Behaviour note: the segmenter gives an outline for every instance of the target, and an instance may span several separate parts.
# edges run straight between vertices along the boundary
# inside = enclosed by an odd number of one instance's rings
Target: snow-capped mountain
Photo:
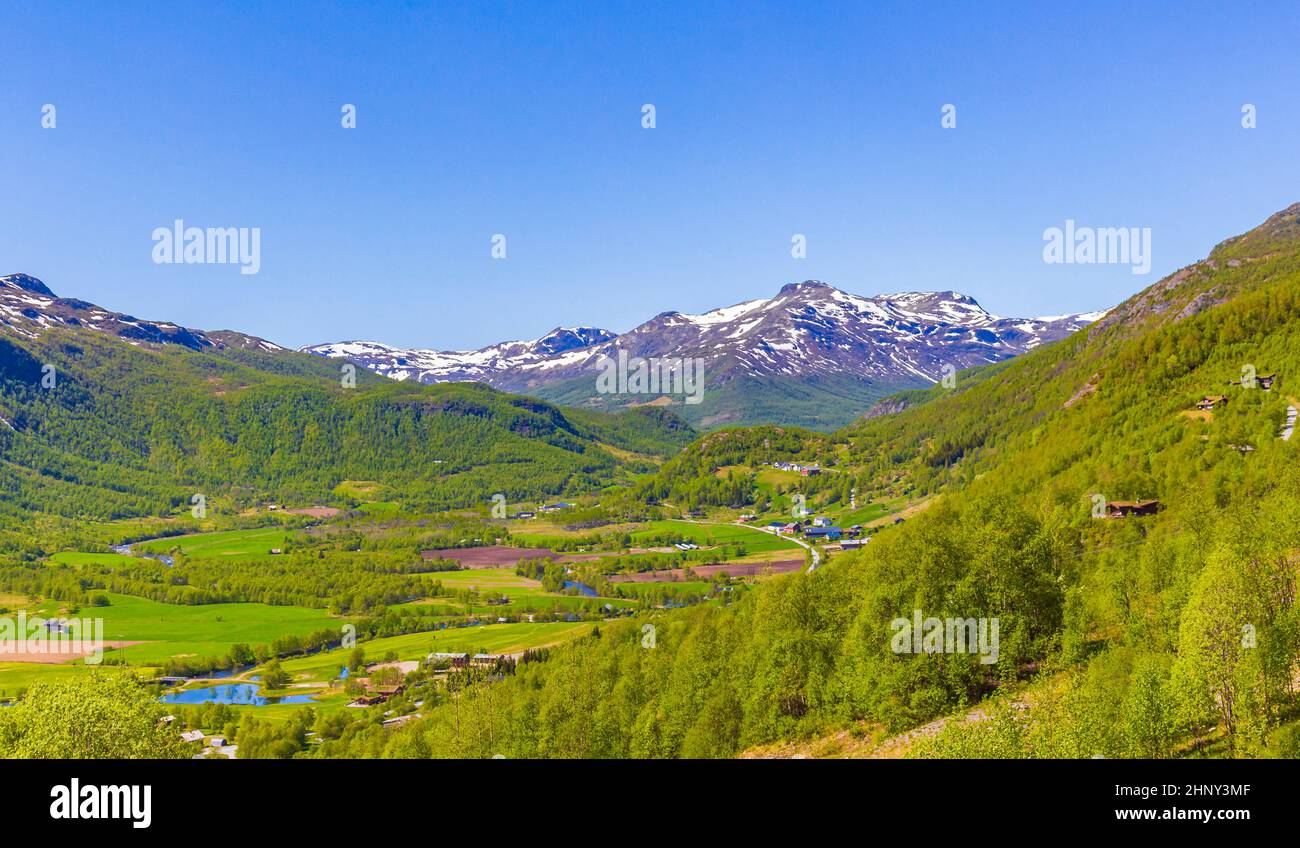
[[[27,338],[36,338],[47,328],[61,327],[86,329],[116,336],[132,344],[141,345],[177,344],[194,350],[236,348],[274,353],[287,350],[266,340],[231,331],[199,331],[166,322],[146,321],[127,314],[113,312],[83,300],[59,297],[40,280],[30,275],[19,273],[0,277],[0,328]]]
[[[539,339],[501,343],[473,351],[444,351],[417,349],[403,349],[377,342],[356,341],[316,345],[301,348],[303,352],[344,359],[383,375],[399,380],[411,379],[426,383],[474,381],[495,383],[500,375],[507,374],[551,360],[561,354],[611,341],[617,337],[615,333],[597,328],[580,327],[576,328],[557,328]]]
[[[583,405],[608,409],[645,403],[670,404],[695,425],[778,423],[829,429],[845,424],[893,391],[938,382],[949,367],[958,370],[1005,359],[1081,329],[1104,313],[1021,319],[990,315],[973,298],[951,291],[859,297],[814,280],[786,285],[773,298],[753,300],[695,315],[666,311],[622,335],[590,327],[558,328],[537,339],[500,343],[474,351],[403,349],[376,342],[360,341],[308,346],[299,353],[239,332],[194,330],[169,322],[143,320],[80,300],[58,297],[43,282],[24,273],[0,277],[0,332],[34,338],[55,327],[108,334],[138,346],[181,346],[198,351],[239,351],[301,360],[294,368],[316,369],[323,364],[317,357],[342,358],[392,379],[424,382],[475,381],[572,406]],[[683,397],[600,394],[596,378],[606,357],[617,361],[622,353],[629,359],[702,359],[703,391],[689,406]]]
[[[841,374],[885,385],[915,385],[939,381],[948,365],[959,369],[999,361],[1075,332],[1104,313],[1021,319],[997,317],[983,310],[973,298],[952,291],[896,294],[867,297],[847,293],[817,280],[785,285],[774,298],[753,300],[696,315],[668,311],[617,337],[605,330],[557,330],[535,341],[504,343],[474,351],[405,350],[369,341],[306,346],[303,351],[346,359],[391,377],[424,381],[479,380],[507,390],[524,391],[596,373],[597,362],[625,350],[630,357],[702,357],[711,387],[738,377],[776,377],[800,379]]]

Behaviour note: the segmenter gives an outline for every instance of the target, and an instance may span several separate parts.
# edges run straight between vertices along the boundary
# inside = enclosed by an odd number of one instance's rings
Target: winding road
[[[693,524],[740,527],[766,535],[780,535],[761,528],[738,522],[728,522],[700,521],[688,519],[669,519]],[[814,546],[792,536],[781,535],[780,537],[788,540],[811,552],[811,562],[806,573],[811,573],[821,564],[821,554]]]

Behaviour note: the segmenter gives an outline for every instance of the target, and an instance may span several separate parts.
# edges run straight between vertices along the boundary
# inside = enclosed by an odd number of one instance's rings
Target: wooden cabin
[[[1197,403],[1196,408],[1202,411],[1212,411],[1217,407],[1227,402],[1227,397],[1223,395],[1209,395],[1204,397]]]
[[[1153,515],[1157,513],[1160,507],[1160,502],[1154,498],[1147,500],[1138,500],[1130,502],[1122,501],[1106,502],[1106,518],[1125,518],[1129,517]]]

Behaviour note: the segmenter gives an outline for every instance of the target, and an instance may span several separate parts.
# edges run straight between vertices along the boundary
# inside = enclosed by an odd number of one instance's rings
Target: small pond
[[[259,694],[260,687],[252,683],[237,683],[202,687],[164,694],[161,698],[162,702],[173,704],[203,704],[214,703],[258,706],[278,704],[302,704],[313,703],[312,694],[300,694],[280,696],[264,696]]]

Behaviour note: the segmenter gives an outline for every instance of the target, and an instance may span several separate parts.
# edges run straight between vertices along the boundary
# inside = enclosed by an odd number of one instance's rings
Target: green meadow
[[[198,558],[222,558],[244,560],[260,559],[270,555],[270,549],[284,546],[288,533],[282,528],[255,528],[257,529],[225,531],[162,538],[136,544],[134,548],[148,553],[167,554],[178,548],[186,556]]]
[[[725,524],[702,524],[672,519],[648,522],[643,529],[632,534],[633,544],[648,544],[654,535],[672,533],[701,546],[732,544],[742,544],[748,553],[759,553],[771,551],[801,551],[800,547],[790,540],[760,530],[755,527]]]
[[[67,551],[54,554],[48,558],[50,562],[75,566],[88,565],[114,565],[129,564],[134,560],[130,556],[114,553],[94,553]]]
[[[144,643],[111,650],[111,655],[132,665],[150,665],[172,657],[225,655],[234,643],[265,644],[285,634],[306,635],[321,628],[342,626],[345,620],[315,609],[248,603],[193,605],[171,605],[137,597],[109,593],[109,606],[81,608],[73,617],[103,619],[105,640],[138,641]],[[51,601],[38,605],[34,612],[46,616],[62,616],[60,603]],[[0,689],[10,685],[9,677],[20,677],[0,667]],[[0,666],[19,665],[40,670],[61,667],[48,665],[4,663]]]

